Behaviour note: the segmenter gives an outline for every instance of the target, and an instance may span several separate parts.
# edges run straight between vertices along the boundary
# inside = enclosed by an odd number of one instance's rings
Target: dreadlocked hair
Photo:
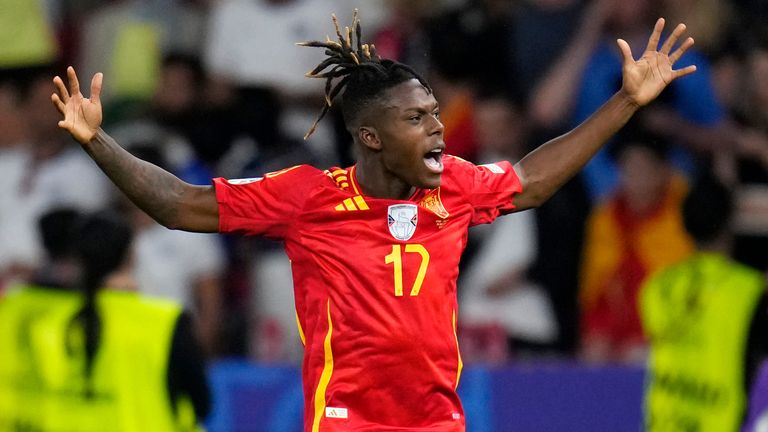
[[[325,48],[327,58],[306,74],[305,77],[326,79],[324,105],[318,117],[303,138],[306,139],[310,137],[331,107],[334,99],[343,90],[342,115],[349,128],[360,111],[376,101],[383,92],[405,81],[416,79],[430,94],[432,90],[424,78],[409,66],[389,59],[382,59],[376,52],[375,45],[362,43],[362,31],[357,9],[355,8],[351,27],[345,27],[343,35],[334,13],[332,18],[338,41],[334,41],[327,37],[325,41],[311,41],[296,43],[301,46]]]

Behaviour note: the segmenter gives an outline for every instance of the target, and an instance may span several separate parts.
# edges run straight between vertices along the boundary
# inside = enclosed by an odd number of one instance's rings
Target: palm
[[[80,91],[78,81],[74,69],[70,67],[67,71],[70,89],[66,88],[62,80],[58,77],[53,78],[58,92],[52,95],[52,101],[64,118],[58,124],[61,128],[66,130],[78,141],[84,144],[89,143],[100,127],[102,120],[102,109],[99,96],[101,88],[102,74],[96,74],[92,80],[90,99],[84,97]]]
[[[677,78],[690,74],[696,70],[695,66],[690,66],[677,70],[672,69],[674,64],[693,43],[693,39],[689,37],[674,51],[670,54],[671,49],[685,30],[685,25],[679,24],[660,49],[657,49],[664,23],[664,19],[658,19],[645,51],[640,59],[635,61],[632,57],[628,44],[622,40],[617,41],[623,56],[623,90],[634,102],[640,106],[646,105],[656,98],[667,85]]]

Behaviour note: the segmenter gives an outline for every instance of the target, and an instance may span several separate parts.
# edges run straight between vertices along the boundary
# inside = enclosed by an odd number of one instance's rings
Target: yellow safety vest
[[[189,400],[180,401],[174,410],[167,388],[167,372],[172,336],[182,308],[170,302],[144,298],[129,292],[103,291],[98,294],[96,301],[101,323],[100,344],[95,356],[90,381],[90,396],[86,396],[86,380],[84,374],[84,338],[79,326],[71,326],[73,318],[82,307],[83,297],[76,293],[33,287],[19,287],[0,299],[0,431],[59,431],[76,432],[107,431],[170,431],[195,430],[195,419]]]
[[[684,262],[657,273],[642,288],[640,306],[644,329],[650,340],[650,352],[645,403],[646,430],[657,432],[737,432],[745,408],[746,398],[744,386],[747,339],[755,308],[764,289],[764,280],[761,273],[716,254],[699,253]]]

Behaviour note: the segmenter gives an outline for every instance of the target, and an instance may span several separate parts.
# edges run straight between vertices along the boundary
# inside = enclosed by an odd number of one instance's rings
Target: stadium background
[[[625,37],[637,53],[656,16],[686,22],[697,46],[682,61],[697,64],[700,71],[669,91],[641,116],[643,126],[666,138],[672,148],[670,162],[683,181],[707,169],[729,178],[742,199],[737,226],[737,258],[765,272],[768,262],[764,249],[768,242],[768,174],[768,3],[758,0],[638,0],[633,2],[562,0],[339,0],[0,0],[0,171],[6,179],[0,191],[0,290],[27,277],[45,263],[34,225],[42,213],[63,205],[84,211],[117,206],[131,218],[138,233],[134,285],[144,293],[175,299],[193,311],[208,361],[214,401],[210,430],[244,430],[241,425],[259,425],[256,430],[300,430],[300,342],[296,333],[288,262],[277,245],[265,240],[164,232],[130,208],[94,167],[71,162],[73,142],[56,129],[57,113],[50,105],[51,77],[72,63],[84,82],[96,71],[105,72],[105,129],[129,149],[164,166],[189,182],[206,184],[212,176],[251,177],[300,162],[322,167],[351,165],[354,156],[336,109],[309,141],[301,139],[322,105],[322,83],[302,76],[316,64],[320,55],[293,42],[323,38],[334,31],[329,18],[332,11],[346,24],[354,7],[360,8],[365,39],[375,43],[380,54],[406,62],[428,77],[442,106],[448,151],[478,163],[499,158],[514,159],[579,122],[619,86],[614,38]],[[606,151],[544,207],[495,227],[473,230],[459,287],[464,316],[459,333],[466,367],[460,387],[471,431],[638,430],[641,418],[644,342],[630,337],[606,349],[592,349],[584,318],[596,293],[586,275],[587,258],[601,251],[588,235],[589,222],[618,185],[619,169]],[[41,183],[65,184],[70,193],[52,198],[39,189]],[[34,154],[38,164],[22,165],[18,154]],[[634,278],[615,269],[597,278]],[[643,276],[665,263],[643,262]]]

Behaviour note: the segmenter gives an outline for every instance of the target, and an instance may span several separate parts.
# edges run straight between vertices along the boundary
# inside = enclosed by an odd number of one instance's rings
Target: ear
[[[360,126],[357,131],[357,136],[359,140],[364,146],[373,151],[380,151],[382,148],[382,144],[379,136],[377,131],[374,127],[366,126]]]

